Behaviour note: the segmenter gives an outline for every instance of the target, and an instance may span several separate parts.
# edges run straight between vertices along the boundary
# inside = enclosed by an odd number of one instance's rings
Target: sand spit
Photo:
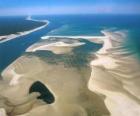
[[[70,38],[75,39],[85,39],[90,41],[94,41],[96,43],[101,43],[102,45],[104,38],[105,40],[106,36],[44,36],[40,38],[43,40],[45,40],[51,38],[49,37],[54,38],[69,38],[72,39]]]
[[[44,36],[40,38],[45,39],[49,39],[50,37],[55,38],[71,38],[78,39],[82,38],[91,39],[95,38],[99,39],[103,39],[105,37],[103,36]]]
[[[56,54],[63,54],[70,53],[74,48],[85,44],[84,42],[80,42],[76,40],[71,43],[67,43],[60,39],[61,40],[51,43],[44,42],[35,44],[31,46],[28,48],[27,48],[26,52],[33,52],[41,50],[44,50],[51,51]]]
[[[6,84],[0,86],[0,107],[5,109],[5,111],[8,115],[9,116],[46,116],[46,114],[50,116],[94,116],[94,115],[98,116],[107,115],[108,113],[103,101],[99,96],[88,90],[87,85],[87,80],[88,82],[90,76],[90,72],[89,68],[83,67],[82,66],[80,70],[75,67],[65,67],[63,63],[57,64],[52,64],[45,62],[39,58],[35,56],[22,56],[9,66],[8,66],[2,74],[3,80]],[[36,99],[39,95],[39,93],[35,93],[29,94],[29,90],[32,85],[35,81],[39,81],[41,82],[52,92],[55,97],[55,102],[51,104],[47,104],[45,103],[40,99]],[[13,72],[9,70],[14,70],[16,74],[19,74],[23,76],[19,79],[17,84],[11,86],[10,83],[13,79],[14,77],[8,71]]]
[[[140,64],[137,60],[133,50],[131,51],[126,50],[126,48],[124,44],[127,39],[125,33],[119,32],[104,32],[105,36],[109,37],[103,41],[104,43],[103,47],[97,52],[97,59],[92,61],[91,64],[92,71],[90,79],[88,84],[88,88],[92,91],[96,93],[98,93],[105,96],[105,97],[104,101],[111,115],[112,116],[140,116],[140,71],[139,73],[140,68]]]
[[[30,18],[26,17],[28,18],[25,20],[29,20],[39,22],[44,22],[45,24],[44,25],[31,30],[21,32],[15,33],[17,34],[12,34],[8,35],[0,36],[0,43],[2,43],[16,38],[19,37],[26,35],[39,30],[46,27],[49,23],[49,21],[47,20],[37,20]]]

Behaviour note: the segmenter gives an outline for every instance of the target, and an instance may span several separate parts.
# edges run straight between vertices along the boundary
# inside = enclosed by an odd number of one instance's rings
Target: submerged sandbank
[[[17,34],[12,34],[8,35],[0,36],[0,43],[2,43],[16,38],[22,36],[26,35],[39,30],[45,27],[49,24],[49,21],[47,20],[37,20],[30,18],[27,17],[26,20],[29,20],[37,22],[44,22],[45,24],[39,27],[35,28],[31,30],[20,32],[15,33]]]

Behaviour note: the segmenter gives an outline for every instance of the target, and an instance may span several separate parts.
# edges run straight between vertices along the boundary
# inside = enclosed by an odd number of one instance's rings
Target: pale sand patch
[[[116,64],[117,60],[112,58],[108,56],[100,55],[97,54],[97,59],[92,61],[91,62],[90,64],[94,66],[98,66],[102,67],[106,69],[113,69],[117,67],[119,65]]]
[[[68,44],[70,43],[66,43],[62,41],[57,41],[59,42],[49,43],[49,44],[45,42],[41,44],[37,44],[33,45],[28,48],[27,48],[26,52],[34,52],[40,50],[44,50],[51,51],[56,54],[64,54],[72,52],[72,51],[74,48],[85,44],[84,42],[79,42]]]
[[[1,108],[0,109],[0,116],[7,116],[5,109]]]
[[[15,85],[19,83],[18,80],[19,82],[20,77],[22,77],[22,75],[16,73],[14,69],[13,69],[8,72],[9,74],[12,78],[12,81],[11,79],[9,85]]]

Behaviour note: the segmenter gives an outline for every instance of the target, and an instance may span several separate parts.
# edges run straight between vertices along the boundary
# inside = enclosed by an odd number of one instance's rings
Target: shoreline
[[[133,51],[128,51],[124,44],[127,40],[127,31],[122,31],[124,32],[118,31],[112,32],[104,31],[100,31],[105,35],[103,36],[46,36],[42,37],[43,41],[45,39],[49,39],[49,37],[67,38],[78,39],[84,39],[94,43],[102,44],[103,45],[101,49],[94,53],[96,55],[97,59],[91,61],[90,64],[91,70],[91,75],[88,84],[88,89],[93,92],[98,94],[99,96],[102,95],[106,97],[104,100],[105,105],[109,111],[111,116],[119,116],[119,115],[123,116],[127,115],[128,116],[133,116],[139,114],[140,116],[140,110],[139,100],[140,98],[139,85],[136,83],[140,81],[140,79],[136,77],[139,77],[140,75],[139,71],[140,67],[140,63],[135,58],[135,54],[133,54]],[[127,106],[131,108],[131,110],[127,110]]]
[[[39,44],[39,43],[34,44],[28,48],[27,47],[26,52],[34,52],[40,50],[45,50],[50,51],[56,54],[64,54],[69,52],[76,47],[80,46],[84,44],[85,44],[85,43],[78,41],[81,39],[87,40],[91,42],[93,42],[99,44],[104,44],[108,37],[108,35],[103,31],[101,32],[105,35],[101,36],[45,36],[41,37],[42,40],[46,40],[50,38],[58,38],[59,41],[58,41],[51,43],[43,43]],[[65,42],[63,42],[63,38],[71,39],[75,41],[74,43],[69,44]]]
[[[55,54],[65,54],[69,53],[76,47],[84,45],[86,43],[76,41],[78,42],[74,43],[69,44],[71,43],[66,43],[62,41],[60,41],[58,42],[51,43],[45,44],[47,43],[43,44],[39,45],[41,44],[35,44],[26,49],[26,52],[35,52],[39,50],[50,51]]]
[[[107,38],[103,40],[103,47],[96,52],[95,54],[97,57],[97,59],[91,61],[90,64],[91,70],[91,75],[88,84],[88,89],[93,92],[103,96],[105,97],[104,101],[105,105],[110,113],[111,116],[133,116],[140,115],[140,104],[139,106],[140,98],[140,92],[138,91],[140,87],[139,86],[137,82],[139,82],[140,80],[138,77],[140,76],[139,70],[140,66],[140,63],[135,59],[135,55],[132,51],[128,51],[125,47],[125,41],[127,41],[127,37],[124,31],[124,33],[118,31],[114,32],[109,32],[103,31],[104,34]]]
[[[30,34],[31,33],[37,31],[46,27],[46,25],[47,27],[50,22],[47,20],[39,20],[33,19],[30,17],[28,17],[24,20],[28,20],[38,22],[44,22],[45,24],[36,28],[26,31],[20,32],[15,33],[17,34],[12,34],[0,36],[0,43],[3,43],[16,38],[19,37]]]
[[[139,84],[140,80],[138,77],[140,77],[140,71],[139,73],[140,66],[139,62],[134,58],[135,54],[131,53],[133,51],[127,51],[124,44],[127,39],[127,36],[125,36],[125,33],[118,32],[120,31],[112,32],[103,31],[101,32],[105,35],[103,36],[44,36],[43,39],[49,39],[49,37],[67,38],[71,38],[76,40],[79,39],[84,39],[95,43],[102,44],[103,44],[102,48],[97,51],[98,52],[92,53],[95,54],[97,58],[90,61],[90,65],[91,71],[89,76],[88,82],[85,87],[86,88],[92,92],[95,93],[100,96],[104,96],[103,99],[101,98],[103,101],[111,116],[133,116],[140,115],[140,104],[139,106],[140,98],[140,94],[139,90],[140,88]],[[42,73],[40,73],[42,70],[46,72],[47,67],[49,72],[52,72],[49,70],[55,71],[55,73],[49,73],[55,75],[51,76],[57,78],[56,71],[58,71],[53,69],[59,65],[54,65],[54,67],[53,67],[48,68],[49,65],[45,65],[45,63],[41,60],[37,58],[33,59],[30,57],[25,57],[23,61],[22,58],[17,64],[22,62],[22,66],[23,65],[25,65],[25,70],[29,66],[30,66],[29,70],[31,70],[31,78],[33,77],[32,72],[37,72],[42,75]],[[8,67],[3,74],[2,77],[8,77],[4,79],[7,79],[8,81],[12,74],[13,79],[10,79],[10,84],[13,85],[18,85],[19,82],[22,82],[22,80],[18,80],[24,75],[15,72],[14,73],[14,68],[12,68]],[[52,43],[49,45],[49,49],[51,51],[56,51],[53,53],[57,54],[68,53],[70,49],[65,50],[67,51],[57,50],[64,46],[65,48],[71,46],[71,44],[68,44],[64,42],[59,41],[59,42]],[[48,45],[40,46],[34,46],[38,49],[34,49],[34,47],[30,46],[31,47],[27,49],[35,51],[39,49],[47,49]],[[62,67],[58,67],[59,71],[62,75],[60,77],[67,76],[67,74],[64,76],[65,75],[61,72]],[[70,81],[66,80],[62,82],[70,82],[71,78],[68,80]],[[30,67],[38,67],[34,70]],[[73,72],[70,72],[70,77]],[[14,67],[18,65],[16,65],[12,64]],[[46,78],[45,74],[47,73],[44,73],[44,77]],[[24,71],[26,72],[27,71],[28,73],[28,69]],[[77,46],[77,43],[73,44]],[[56,81],[57,84],[60,81]],[[95,99],[91,99],[95,101],[97,100]],[[50,87],[51,85],[53,83],[50,83]],[[10,72],[10,70],[13,70],[13,71]],[[67,71],[69,72],[71,69]],[[49,82],[53,82],[55,81],[51,81]],[[75,77],[75,75],[73,76],[72,77]],[[44,80],[41,81],[44,82]],[[56,49],[53,48],[55,47]],[[26,66],[25,64],[26,61]],[[51,79],[53,78],[48,78]]]
[[[96,38],[101,39],[105,37],[106,36],[44,36],[40,38],[43,40],[47,39],[51,37],[62,38],[70,38],[77,39],[84,38],[89,39]]]

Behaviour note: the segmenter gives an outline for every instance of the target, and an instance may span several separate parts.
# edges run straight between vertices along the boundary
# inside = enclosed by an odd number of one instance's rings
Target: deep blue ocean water
[[[27,21],[25,16],[24,16],[0,16],[0,36],[2,35],[6,35],[15,33],[29,30],[33,29],[40,26],[44,25],[44,22],[40,22],[36,23],[35,21],[28,20]]]
[[[49,20],[50,24],[46,27],[38,31],[32,33],[28,35],[23,36],[0,44],[0,72],[25,52],[26,48],[40,40],[42,36],[49,35],[98,35],[102,35],[101,30],[106,30],[104,29],[113,30],[125,30],[129,31],[129,36],[130,40],[133,44],[132,49],[136,49],[137,52],[140,53],[140,16],[136,15],[50,15],[48,16],[34,16],[32,17],[38,19],[43,20],[41,19]],[[18,19],[18,22],[22,21],[23,25],[25,22],[18,17],[13,17],[16,19],[9,22],[15,24]],[[1,29],[1,31],[5,31],[5,30],[10,31],[8,30],[8,26],[4,26],[3,21],[1,21],[1,19],[4,17],[0,17],[0,24],[1,25],[3,26],[4,30]],[[12,24],[11,23],[10,28],[14,28]],[[37,22],[34,25],[38,25]],[[91,47],[87,47],[88,50]],[[28,25],[32,27],[33,25]],[[5,25],[6,25],[6,21],[5,20]],[[9,18],[11,17],[6,17]],[[3,33],[5,32],[0,32]],[[6,32],[9,33],[11,32]]]

